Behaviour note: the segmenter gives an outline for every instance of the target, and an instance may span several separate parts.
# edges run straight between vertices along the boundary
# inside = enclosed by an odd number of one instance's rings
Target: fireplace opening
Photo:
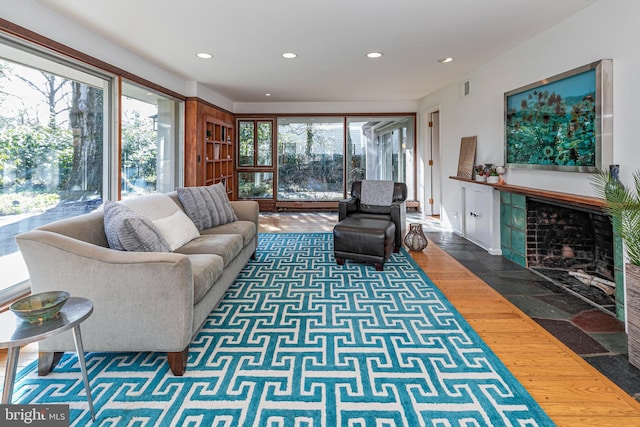
[[[600,309],[615,315],[615,291],[613,230],[609,217],[601,211],[531,198],[527,199],[527,260],[529,268],[569,292]]]

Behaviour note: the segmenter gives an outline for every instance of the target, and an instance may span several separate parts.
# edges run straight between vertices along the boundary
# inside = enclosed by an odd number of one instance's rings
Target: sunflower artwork
[[[515,93],[511,92],[505,96],[506,118],[506,156],[508,164],[538,165],[553,168],[558,166],[581,167],[596,167],[596,71],[591,69],[581,73]]]

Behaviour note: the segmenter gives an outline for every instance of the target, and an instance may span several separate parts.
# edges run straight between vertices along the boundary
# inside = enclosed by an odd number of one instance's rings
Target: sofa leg
[[[384,264],[382,263],[374,263],[376,271],[383,271],[384,269]]]
[[[345,259],[341,258],[336,258],[336,260],[337,264],[342,266],[343,265],[345,264]]]
[[[255,251],[254,251],[251,256],[250,258],[253,260],[257,260],[256,259],[257,256]]]
[[[38,376],[45,376],[49,374],[55,367],[63,356],[64,352],[38,352]]]
[[[168,352],[167,355],[169,366],[172,372],[176,376],[182,376],[186,370],[188,356],[189,346],[179,352]]]
[[[399,253],[400,251],[400,246],[395,246],[394,249],[394,253]]]

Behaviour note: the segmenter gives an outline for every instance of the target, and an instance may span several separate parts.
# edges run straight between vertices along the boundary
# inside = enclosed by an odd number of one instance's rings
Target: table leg
[[[2,398],[2,404],[11,404],[14,384],[17,367],[19,358],[20,349],[19,345],[15,347],[8,347],[6,367],[3,391]]]
[[[95,421],[95,416],[91,392],[85,360],[84,352],[80,330],[80,326],[76,325],[73,329],[73,335],[77,354],[80,365],[84,383],[86,393],[89,406],[91,412],[92,420]]]

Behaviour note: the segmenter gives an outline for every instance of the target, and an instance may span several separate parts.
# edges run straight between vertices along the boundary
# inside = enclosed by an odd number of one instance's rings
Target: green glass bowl
[[[11,304],[10,309],[14,313],[21,319],[29,323],[38,323],[48,320],[57,316],[61,308],[67,301],[70,296],[68,292],[62,291],[51,291],[42,293],[30,295]]]

